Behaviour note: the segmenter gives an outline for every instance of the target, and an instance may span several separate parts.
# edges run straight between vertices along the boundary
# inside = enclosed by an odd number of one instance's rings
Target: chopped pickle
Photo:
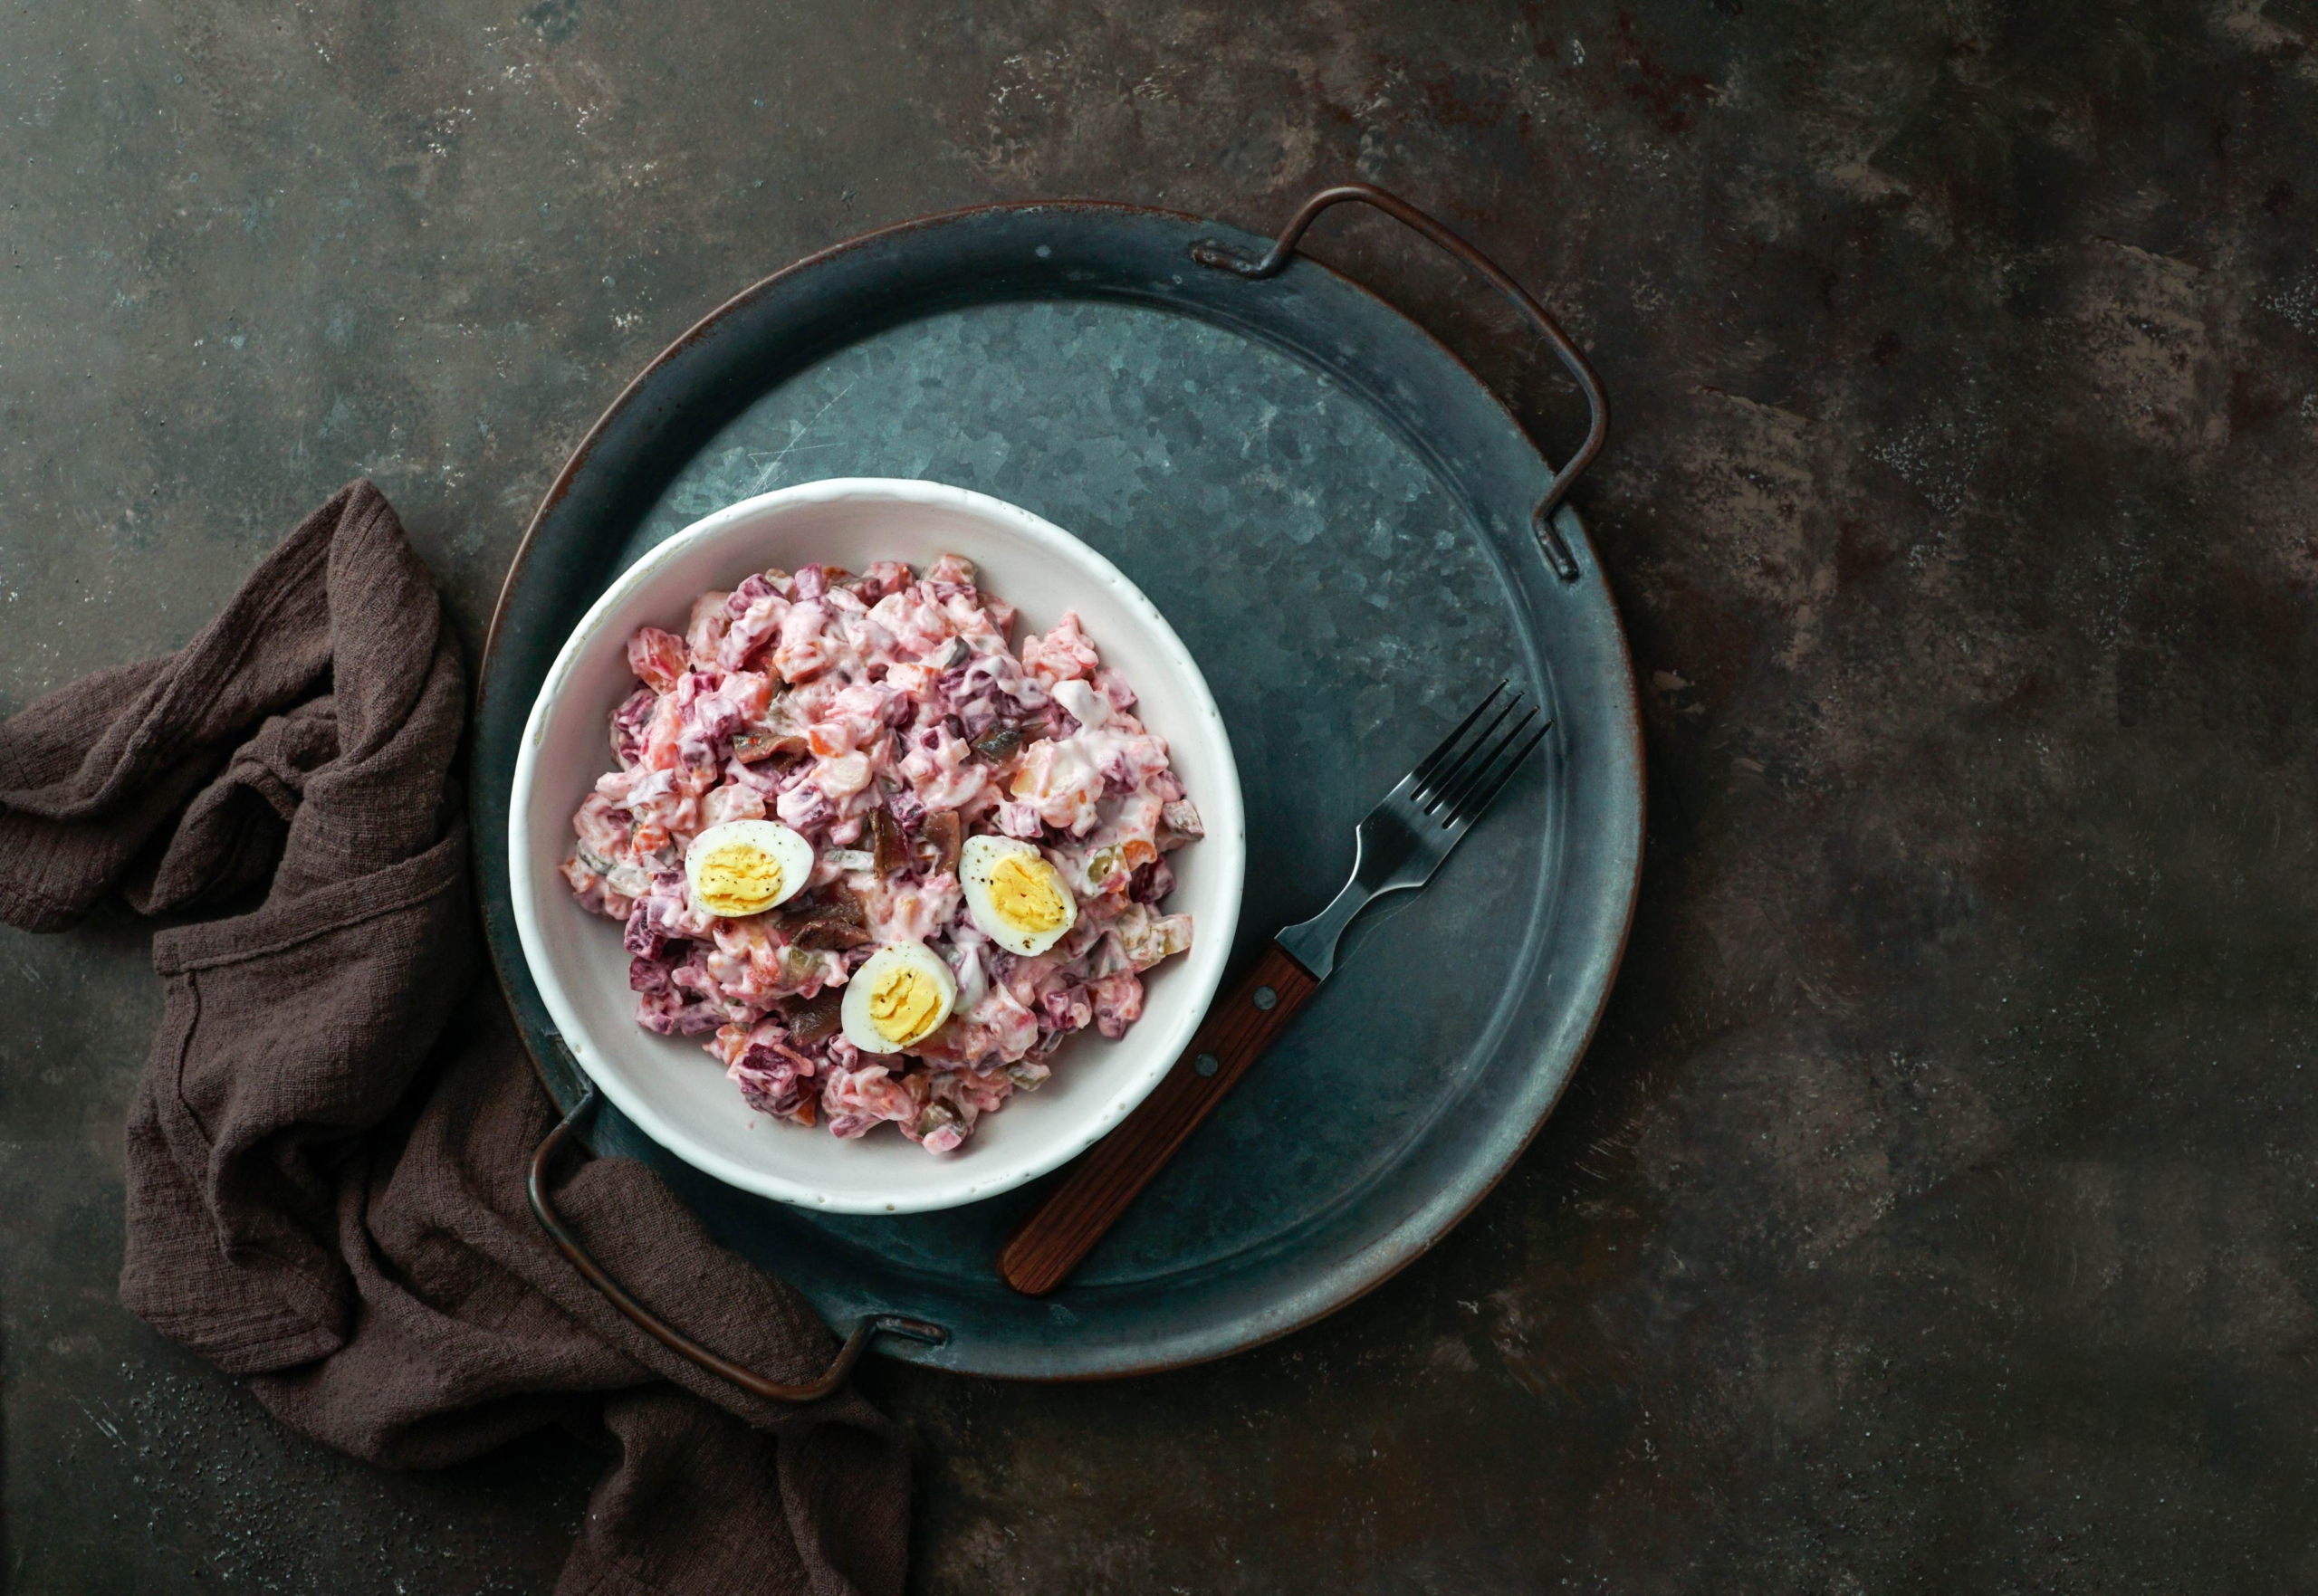
[[[974,754],[988,763],[1000,764],[1012,755],[1025,740],[1020,728],[1001,726],[993,729],[972,741],[969,747]]]
[[[841,1016],[841,997],[832,989],[801,1001],[789,1009],[787,1018],[791,1037],[801,1046],[817,1043],[838,1031]]]

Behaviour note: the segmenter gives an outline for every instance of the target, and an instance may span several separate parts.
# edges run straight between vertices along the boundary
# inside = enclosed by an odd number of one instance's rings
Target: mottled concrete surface
[[[1641,916],[1607,1025],[1562,1110],[1507,1183],[1433,1257],[1324,1326],[1220,1366],[1125,1385],[1024,1390],[878,1366],[867,1383],[923,1437],[922,1591],[2304,1591],[2318,1583],[2318,976],[2313,597],[2318,569],[2318,8],[2306,0],[2173,6],[1793,4],[1372,5],[404,4],[11,3],[0,29],[0,710],[90,668],[182,641],[299,512],[358,471],[388,489],[474,636],[530,506],[583,427],[659,344],[749,278],[867,225],[986,198],[1081,194],[1153,200],[1261,225],[1315,184],[1357,172],[1439,207],[1566,311],[1621,405],[1610,452],[1580,492],[1624,604],[1651,706],[1653,829]],[[119,916],[53,940],[0,936],[0,1342],[10,1591],[546,1591],[595,1463],[551,1440],[440,1477],[388,1476],[306,1447],[117,1307],[121,1113],[158,1002],[139,927]],[[1568,401],[1478,299],[1370,222],[1330,220],[1319,250],[1379,281],[1566,436]]]

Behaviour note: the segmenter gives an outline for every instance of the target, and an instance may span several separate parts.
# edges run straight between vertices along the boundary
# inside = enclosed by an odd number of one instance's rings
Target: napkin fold
[[[0,920],[37,932],[64,927],[117,887],[140,913],[228,913],[155,934],[166,1008],[128,1122],[125,1305],[233,1374],[291,1427],[354,1455],[395,1467],[435,1467],[471,1457],[551,1423],[599,1437],[616,1452],[558,1587],[560,1595],[770,1591],[883,1596],[902,1589],[908,1511],[907,1455],[900,1433],[849,1389],[804,1408],[765,1402],[704,1373],[628,1324],[549,1244],[529,1214],[522,1180],[553,1116],[497,994],[478,981],[479,942],[466,891],[465,826],[451,769],[465,717],[460,655],[431,581],[380,491],[357,481],[308,517],[256,569],[220,616],[177,655],[95,673],[0,722]],[[827,1367],[837,1343],[797,1293],[716,1246],[656,1175],[632,1160],[588,1161],[559,1191],[558,1204],[599,1258],[641,1298],[723,1356],[780,1380],[805,1381]]]

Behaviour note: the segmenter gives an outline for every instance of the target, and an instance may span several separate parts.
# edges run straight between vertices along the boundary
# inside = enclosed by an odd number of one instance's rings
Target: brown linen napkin
[[[0,919],[36,931],[66,925],[117,884],[148,913],[266,894],[256,910],[156,934],[166,1009],[128,1125],[126,1305],[247,1383],[286,1424],[357,1456],[403,1467],[446,1465],[559,1421],[606,1435],[618,1452],[557,1589],[579,1593],[898,1592],[905,1559],[908,1473],[900,1435],[850,1391],[802,1409],[761,1401],[699,1371],[630,1325],[544,1239],[525,1208],[524,1169],[552,1119],[497,995],[482,987],[465,885],[465,826],[448,773],[465,716],[460,658],[431,583],[381,492],[358,481],[314,512],[256,570],[223,615],[180,653],[85,677],[0,723]],[[778,1379],[804,1381],[825,1369],[836,1344],[798,1295],[717,1247],[655,1175],[631,1160],[583,1165],[558,1199],[600,1258],[637,1294],[722,1354]]]

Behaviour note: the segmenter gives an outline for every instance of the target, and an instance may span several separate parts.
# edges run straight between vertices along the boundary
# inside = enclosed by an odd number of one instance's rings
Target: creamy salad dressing
[[[582,906],[624,923],[639,1025],[661,1034],[699,1035],[758,1111],[851,1138],[889,1121],[933,1152],[953,1150],[1015,1090],[1036,1087],[1062,1038],[1090,1025],[1116,1038],[1142,1013],[1141,971],[1190,946],[1191,917],[1163,910],[1174,880],[1164,855],[1202,835],[1198,813],[1169,766],[1167,746],[1135,717],[1135,692],[1101,657],[1074,613],[1010,648],[1014,609],[978,588],[971,564],[946,555],[920,575],[890,561],[856,576],[829,567],[766,572],[695,600],[683,636],[647,626],[627,646],[639,686],[609,717],[615,761],[573,817],[577,846],[562,869]],[[704,834],[787,847],[771,826],[775,821],[812,848],[809,886],[761,914],[718,914],[686,881],[686,852]],[[973,837],[1013,840],[975,847],[972,889],[961,876],[963,845]],[[936,960],[946,980],[905,980],[892,971],[927,973],[915,949]],[[875,957],[876,994],[844,991]],[[1042,894],[1067,890],[1069,913]]]

